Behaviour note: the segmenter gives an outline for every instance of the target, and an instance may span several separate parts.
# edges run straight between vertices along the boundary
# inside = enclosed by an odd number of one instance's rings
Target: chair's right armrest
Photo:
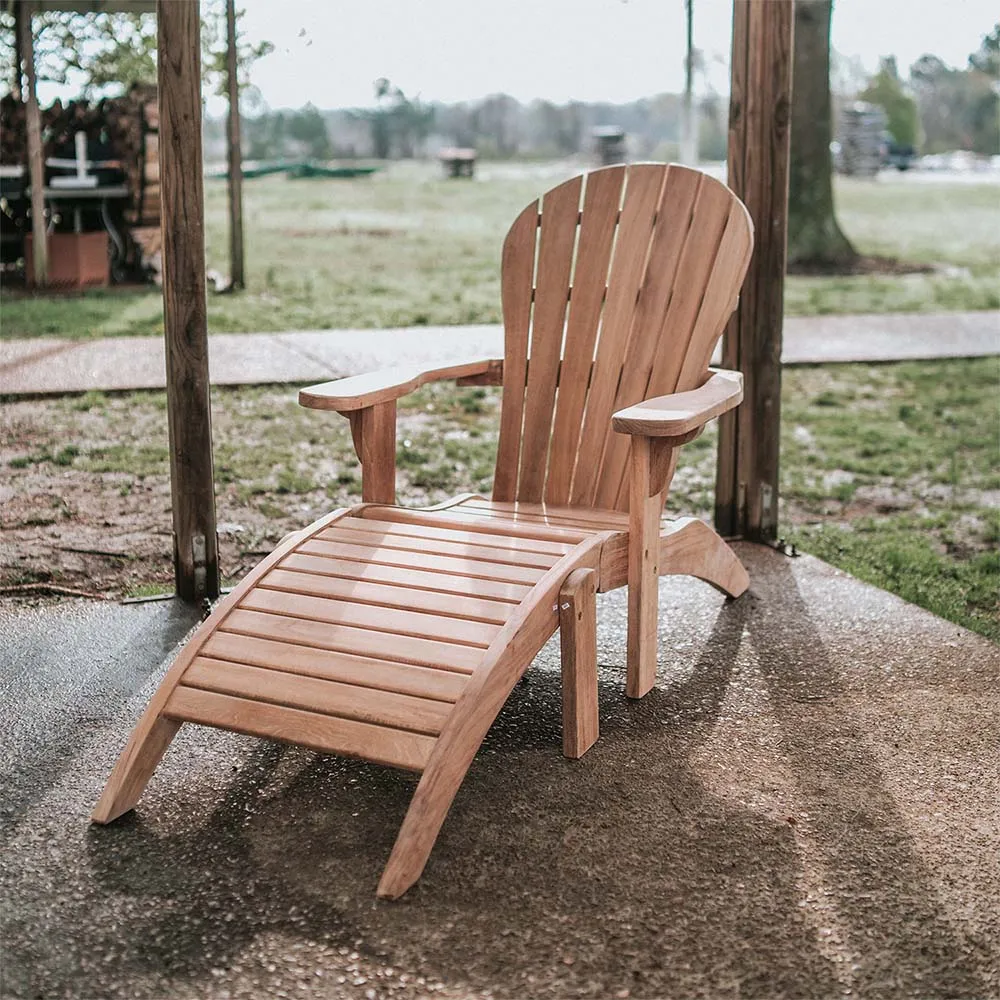
[[[478,359],[473,361],[451,362],[435,367],[402,366],[336,380],[306,387],[299,391],[299,404],[306,407],[334,411],[345,414],[397,399],[428,383],[453,379],[462,384],[501,384],[503,359]]]

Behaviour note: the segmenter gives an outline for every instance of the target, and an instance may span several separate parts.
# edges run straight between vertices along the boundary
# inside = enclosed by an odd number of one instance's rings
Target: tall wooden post
[[[235,0],[226,0],[227,29],[227,82],[229,109],[227,134],[228,142],[228,182],[230,221],[231,278],[233,289],[245,288],[242,206],[242,167],[238,69]]]
[[[723,366],[744,372],[744,402],[720,420],[715,517],[720,534],[767,542],[777,538],[782,324],[786,243],[794,3],[790,0],[735,0],[728,158],[728,184],[748,207],[755,226],[755,249],[737,308],[723,340]]]
[[[208,361],[201,131],[200,0],[157,0],[158,43],[159,156],[162,209],[162,262],[176,590],[181,598],[190,602],[219,595],[219,586]]]
[[[33,3],[26,0],[19,5],[17,25],[20,55],[24,65],[24,89],[29,177],[31,194],[32,254],[33,280],[38,287],[45,287],[48,282],[48,253],[44,201],[44,169],[40,114],[36,91],[36,81],[32,27]]]

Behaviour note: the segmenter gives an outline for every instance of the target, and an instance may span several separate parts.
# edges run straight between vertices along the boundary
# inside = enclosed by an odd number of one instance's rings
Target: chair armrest
[[[620,433],[656,438],[682,438],[699,429],[711,419],[737,406],[743,398],[743,373],[709,368],[711,375],[701,386],[693,390],[649,399],[616,412],[612,417],[613,429]]]
[[[481,379],[487,384],[498,384],[503,362],[498,359],[480,359],[472,361],[446,363],[433,368],[422,368],[418,366],[401,366],[306,387],[300,390],[298,400],[305,407],[348,413],[397,399],[430,382],[454,379],[473,385]]]

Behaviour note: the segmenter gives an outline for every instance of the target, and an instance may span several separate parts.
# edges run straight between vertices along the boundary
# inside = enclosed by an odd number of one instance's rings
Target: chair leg
[[[596,644],[596,575],[592,569],[578,569],[569,575],[560,592],[559,601],[563,719],[563,753],[570,758],[581,758],[596,741],[599,734]]]
[[[689,575],[702,580],[730,598],[737,598],[748,589],[749,581],[747,571],[729,545],[711,528],[703,522],[693,518],[684,518],[676,520],[660,540],[660,572],[666,575]]]
[[[659,572],[659,525],[664,499],[662,491],[650,495],[652,478],[650,442],[648,438],[633,437],[631,446],[629,514],[628,608],[626,696],[640,699],[654,687],[657,664],[658,582]]]
[[[150,708],[155,710],[150,718],[149,708],[136,727],[125,749],[118,760],[92,815],[92,821],[101,824],[110,823],[133,808],[142,794],[150,778],[182,723],[158,715],[159,706],[154,703]]]

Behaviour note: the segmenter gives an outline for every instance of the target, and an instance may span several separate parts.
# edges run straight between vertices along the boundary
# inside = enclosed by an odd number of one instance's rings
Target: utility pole
[[[245,285],[244,264],[244,240],[242,210],[242,174],[241,129],[239,101],[238,58],[235,0],[226,0],[227,37],[227,84],[229,108],[227,133],[228,143],[228,185],[230,216],[230,235],[231,281],[233,289],[243,289]]]
[[[684,91],[681,151],[680,157],[682,163],[692,166],[697,165],[698,156],[697,139],[697,123],[695,117],[693,103],[694,54],[693,39],[693,0],[685,0],[686,26],[685,87]]]

